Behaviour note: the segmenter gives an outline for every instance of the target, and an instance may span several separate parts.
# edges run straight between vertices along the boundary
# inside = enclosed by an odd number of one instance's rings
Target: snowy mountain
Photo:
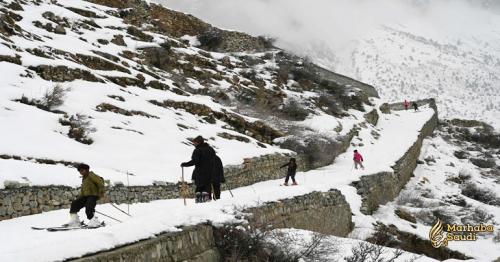
[[[257,34],[264,34],[277,38],[278,45],[308,57],[325,67],[376,87],[383,99],[394,101],[432,97],[437,99],[441,116],[445,118],[461,118],[481,120],[500,128],[500,42],[500,14],[497,1],[420,1],[390,0],[368,1],[317,1],[313,4],[303,0],[285,1],[199,1],[155,0],[172,8],[197,15],[219,26]]]
[[[0,261],[56,261],[78,259],[85,261],[158,261],[162,255],[168,261],[221,261],[223,255],[236,261],[242,260],[223,253],[229,249],[291,261],[411,261],[461,260],[484,261],[500,260],[500,134],[485,122],[441,118],[458,117],[484,120],[498,127],[500,57],[497,6],[494,1],[458,2],[451,6],[470,15],[476,23],[462,22],[445,35],[441,26],[433,32],[436,20],[420,24],[422,16],[451,15],[457,12],[441,13],[449,5],[427,1],[383,1],[385,7],[371,1],[318,0],[318,6],[301,0],[211,2],[116,0],[4,0],[0,2],[0,162]],[[193,196],[183,196],[177,186],[181,172],[179,164],[190,159],[193,148],[190,140],[202,134],[232,172],[232,184],[224,184],[221,200],[195,204]],[[96,207],[106,227],[55,233],[30,228],[49,227],[67,222],[68,208],[82,181],[73,167],[80,162],[88,163],[93,171],[109,180],[107,198]],[[495,231],[479,234],[478,241],[450,241],[449,247],[433,248],[428,234],[438,218],[445,224],[493,224]],[[299,160],[298,186],[283,186],[281,161],[295,155]],[[155,2],[194,13],[219,26],[278,37],[275,43],[270,38],[222,29],[190,15],[147,2]],[[438,100],[420,100],[420,110],[404,110],[402,104],[386,104],[404,99],[422,99],[435,96]],[[213,240],[240,231],[253,242],[249,244],[237,238],[233,244]],[[364,168],[354,169],[352,151],[362,151]],[[267,248],[276,243],[282,250],[274,254]],[[138,200],[140,194],[155,195],[147,200]],[[313,242],[321,231],[321,242]],[[354,18],[360,22],[345,26]],[[261,155],[264,161],[249,159]],[[186,234],[174,243],[177,234]],[[201,241],[212,236],[211,243]],[[203,260],[203,255],[216,257]]]

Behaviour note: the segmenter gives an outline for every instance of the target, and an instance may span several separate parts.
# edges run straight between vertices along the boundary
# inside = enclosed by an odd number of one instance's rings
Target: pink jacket
[[[354,161],[359,162],[363,161],[363,159],[362,155],[357,152],[355,153],[354,154]]]

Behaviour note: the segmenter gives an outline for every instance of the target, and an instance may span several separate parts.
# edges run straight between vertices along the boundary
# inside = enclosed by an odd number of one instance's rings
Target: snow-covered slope
[[[266,34],[277,38],[279,46],[307,56],[325,67],[375,86],[383,99],[394,101],[432,97],[437,99],[441,117],[474,119],[485,121],[500,128],[500,21],[500,11],[494,1],[451,1],[441,0],[431,1],[389,0],[369,1],[321,0],[311,4],[307,0],[281,1],[201,1],[155,0],[172,8],[195,14],[219,26],[259,34]]]
[[[252,109],[269,110],[266,116],[273,116],[277,119],[288,99],[294,98],[306,107],[303,111],[309,118],[297,124],[333,137],[349,131],[333,132],[342,120],[327,112],[313,102],[322,92],[309,84],[307,93],[302,93],[301,86],[285,74],[284,84],[278,81],[278,56],[299,68],[303,63],[300,58],[288,55],[273,47],[261,47],[265,40],[238,33],[218,30],[199,20],[155,6],[150,7],[148,17],[159,12],[158,18],[152,20],[140,19],[142,9],[134,8],[126,11],[85,1],[64,0],[60,1],[11,1],[0,2],[3,7],[0,26],[0,69],[2,73],[0,95],[0,189],[6,179],[38,185],[55,184],[77,186],[80,180],[69,164],[86,162],[113,182],[125,180],[127,172],[135,175],[131,183],[135,185],[148,185],[157,180],[177,183],[179,176],[179,164],[190,159],[192,148],[188,140],[200,134],[207,138],[227,165],[242,163],[243,158],[279,152],[284,153],[291,152],[272,144],[272,140],[285,134],[277,122],[265,124],[258,118],[241,115],[237,106],[243,99]],[[224,39],[240,52],[208,52],[199,48],[200,43],[194,35],[186,35],[194,25],[202,28],[198,33],[217,30],[227,35]],[[48,105],[45,95],[58,88],[63,102]],[[172,28],[166,23],[173,17],[177,19]],[[354,97],[351,88],[346,88],[349,97]],[[352,119],[346,114],[347,121],[353,124]]]

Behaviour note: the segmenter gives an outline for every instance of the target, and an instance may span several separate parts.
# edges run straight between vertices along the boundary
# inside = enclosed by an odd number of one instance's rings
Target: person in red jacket
[[[407,110],[408,109],[410,105],[409,101],[405,100],[403,103],[405,110]]]
[[[362,155],[356,150],[354,150],[354,155],[353,159],[354,161],[355,169],[358,169],[358,165],[362,167],[364,170],[364,167],[362,163],[364,161]]]

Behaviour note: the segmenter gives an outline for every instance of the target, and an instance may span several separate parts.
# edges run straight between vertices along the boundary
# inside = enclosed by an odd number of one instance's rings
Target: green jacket
[[[101,197],[103,196],[105,191],[104,182],[101,178],[94,173],[89,171],[89,175],[86,176],[82,178],[82,183],[80,196],[96,196]]]

